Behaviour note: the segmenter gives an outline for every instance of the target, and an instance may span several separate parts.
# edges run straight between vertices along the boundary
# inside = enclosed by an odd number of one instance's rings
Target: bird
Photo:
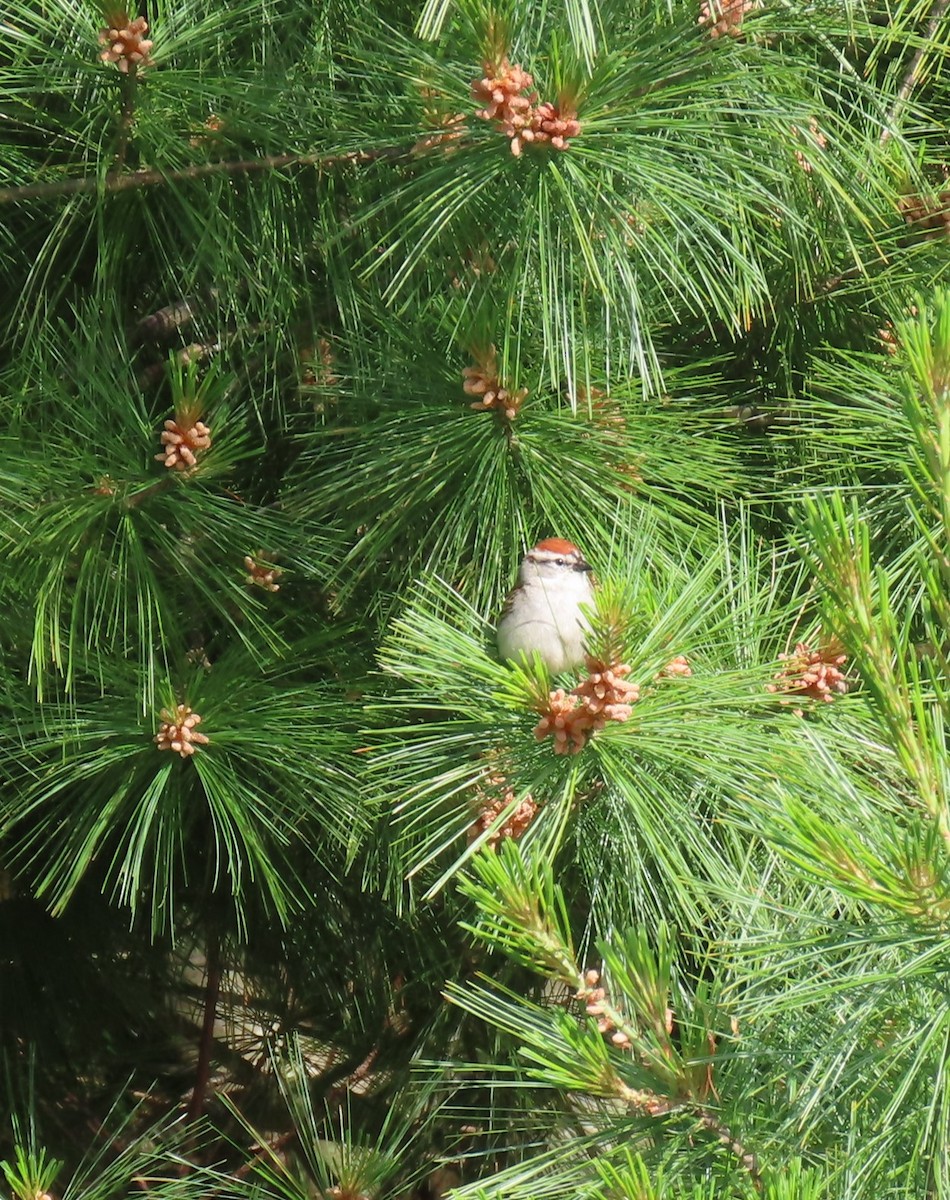
[[[582,665],[585,657],[585,638],[589,630],[589,621],[581,606],[594,604],[594,592],[590,567],[577,545],[561,537],[550,537],[542,540],[525,554],[521,562],[516,583],[507,598],[497,625],[497,641],[500,658],[509,661],[530,660],[536,651],[552,676]]]

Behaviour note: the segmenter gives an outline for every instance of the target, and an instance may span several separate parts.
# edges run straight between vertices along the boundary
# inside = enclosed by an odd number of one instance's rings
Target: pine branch
[[[137,72],[137,64],[133,63],[128,72],[121,80],[121,104],[118,131],[118,141],[113,170],[109,175],[118,175],[122,170],[125,164],[134,117],[138,77]]]
[[[692,1108],[673,1099],[661,1096],[651,1090],[632,1088],[618,1080],[618,1097],[631,1107],[651,1117],[662,1117],[678,1111],[691,1111],[705,1129],[711,1133],[734,1154],[743,1168],[749,1175],[757,1191],[762,1189],[762,1178],[756,1155],[748,1150],[733,1133],[715,1114],[704,1108]]]
[[[293,1128],[266,1141],[253,1149],[249,1158],[234,1170],[231,1178],[238,1180],[245,1178],[269,1158],[273,1158],[282,1152],[298,1138],[298,1131]],[[221,1194],[220,1190],[209,1194],[206,1200]]]
[[[273,155],[243,160],[225,160],[198,164],[168,172],[155,169],[143,169],[124,174],[111,174],[103,178],[93,176],[0,189],[0,204],[81,194],[119,192],[201,178],[218,174],[245,174],[268,170],[280,170],[294,166],[313,166],[329,168],[350,163],[366,163],[386,159],[398,159],[411,152],[409,147],[391,146],[367,150],[357,150],[334,155],[292,154]]]
[[[902,109],[919,81],[921,65],[940,24],[950,5],[950,0],[935,0],[929,20],[919,45],[912,58],[899,90],[888,112],[885,124],[880,136],[880,143],[884,145],[893,135],[893,130]]]
[[[757,1191],[762,1189],[762,1179],[757,1157],[754,1153],[749,1151],[723,1122],[714,1114],[702,1108],[696,1114],[704,1128],[715,1135],[719,1140],[738,1159],[740,1164],[749,1175]]]
[[[194,1089],[187,1110],[188,1121],[194,1121],[199,1118],[203,1110],[211,1074],[212,1054],[214,1031],[221,980],[221,946],[220,932],[215,926],[209,934],[207,950],[207,969],[203,1023],[199,1043]]]

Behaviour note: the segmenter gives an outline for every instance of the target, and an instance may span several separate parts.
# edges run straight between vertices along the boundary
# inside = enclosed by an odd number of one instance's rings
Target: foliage
[[[472,1197],[804,1200],[950,1197],[946,949],[950,906],[950,317],[946,113],[947,1],[832,5],[724,0],[428,0],[423,4],[249,0],[209,9],[188,1],[8,0],[0,17],[0,593],[0,1042],[8,1097],[0,1149],[3,1187],[14,1200],[102,1200],[119,1192],[277,1200]],[[599,579],[584,669],[550,680],[541,662],[500,663],[493,628],[524,549],[553,534],[579,544]],[[555,718],[589,702],[609,674],[617,694],[573,738],[552,739]]]

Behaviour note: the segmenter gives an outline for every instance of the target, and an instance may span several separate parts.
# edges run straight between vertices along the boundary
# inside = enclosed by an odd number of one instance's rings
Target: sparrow
[[[562,538],[552,537],[543,540],[526,553],[521,563],[516,584],[508,596],[497,625],[498,650],[502,660],[519,660],[524,656],[530,661],[534,652],[538,653],[551,675],[583,665],[585,653],[585,637],[589,629],[589,622],[581,607],[595,602],[590,568],[578,546]]]

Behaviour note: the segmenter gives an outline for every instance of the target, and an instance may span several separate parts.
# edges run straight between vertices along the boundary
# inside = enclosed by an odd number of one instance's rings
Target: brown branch
[[[631,1088],[618,1079],[617,1094],[625,1103],[651,1117],[658,1118],[679,1112],[686,1113],[692,1112],[704,1129],[711,1133],[732,1153],[749,1176],[757,1191],[762,1189],[762,1178],[756,1155],[748,1150],[722,1121],[712,1112],[687,1100],[679,1101],[665,1097],[648,1089],[637,1089]]]
[[[703,1127],[716,1136],[721,1143],[729,1149],[749,1175],[757,1191],[762,1189],[762,1179],[756,1155],[748,1150],[733,1134],[731,1130],[713,1113],[705,1109],[700,1109],[697,1115]]]
[[[814,296],[808,298],[812,302],[835,290],[844,283],[862,276],[866,271],[866,264],[857,264],[821,281]]]
[[[880,144],[884,144],[892,135],[892,129],[918,81],[921,67],[924,57],[950,4],[950,0],[935,0],[929,20],[919,45],[912,58],[899,90],[888,113],[880,138]]]
[[[380,1052],[380,1045],[375,1045],[353,1071],[331,1088],[327,1095],[326,1101],[327,1105],[335,1105],[341,1102],[345,1095],[355,1087],[367,1079]]]
[[[121,105],[118,129],[118,143],[111,175],[120,173],[125,164],[134,117],[137,82],[137,63],[132,63],[127,73],[121,77]]]
[[[211,1072],[214,1029],[221,979],[220,934],[216,928],[209,933],[207,952],[204,1017],[199,1045],[194,1089],[187,1110],[187,1119],[193,1121],[202,1115]]]
[[[246,174],[295,166],[313,166],[328,168],[349,163],[362,164],[388,158],[397,159],[409,154],[409,147],[382,147],[377,149],[352,151],[334,155],[304,154],[284,154],[244,160],[224,160],[198,164],[168,172],[155,169],[143,169],[121,174],[109,174],[104,177],[86,176],[53,182],[31,184],[0,189],[0,204],[81,194],[121,192],[168,183],[181,182],[219,174]]]
[[[887,114],[879,140],[882,146],[893,136],[893,129],[904,106],[918,82],[921,66],[925,55],[950,4],[950,0],[934,0],[929,20],[918,47],[913,56],[898,92]],[[828,295],[844,283],[863,274],[867,267],[863,264],[858,264],[822,281],[813,295],[805,302],[812,303]]]
[[[293,1129],[277,1136],[273,1139],[256,1147],[252,1148],[251,1157],[231,1173],[231,1179],[242,1179],[254,1170],[265,1159],[272,1158],[292,1143],[297,1137],[297,1130]],[[219,1195],[218,1190],[209,1194],[213,1196]]]
[[[250,1148],[250,1156],[227,1176],[227,1183],[243,1179],[264,1162],[275,1159],[279,1154],[296,1140],[298,1136],[296,1128],[282,1133],[267,1141],[262,1141]],[[203,1192],[203,1200],[216,1200],[225,1193],[227,1187],[223,1185]]]
[[[298,1130],[292,1129],[251,1147],[250,1157],[230,1174],[229,1179],[242,1179],[254,1171],[261,1163],[274,1158],[298,1138]],[[379,1054],[379,1045],[373,1047],[357,1067],[344,1078],[331,1087],[326,1094],[326,1104],[331,1107],[340,1104],[352,1087],[367,1079]],[[331,1048],[324,1067],[324,1074],[328,1073],[329,1069],[339,1056],[338,1048]],[[214,1189],[205,1194],[205,1200],[215,1200],[222,1195],[223,1189]]]
[[[127,496],[123,502],[127,509],[135,508],[150,496],[158,492],[167,490],[173,485],[173,477],[172,473],[167,473],[158,480],[139,491]]]
[[[801,300],[801,304],[813,304],[822,300],[841,286],[868,273],[869,265],[865,263],[859,263],[832,276],[829,276],[818,282],[812,295],[806,297]],[[887,256],[882,253],[877,261],[886,266],[889,261]]]

